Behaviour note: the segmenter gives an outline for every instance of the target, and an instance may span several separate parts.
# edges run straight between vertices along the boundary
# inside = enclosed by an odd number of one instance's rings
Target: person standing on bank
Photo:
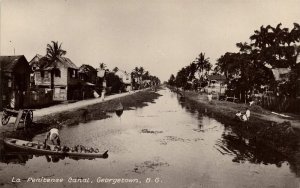
[[[212,103],[212,96],[213,98],[212,93],[208,93],[208,97],[207,95],[209,103]]]
[[[249,108],[247,108],[245,114],[248,121],[250,117],[250,112]]]
[[[52,128],[46,135],[46,137],[44,142],[45,146],[48,139],[53,143],[51,144],[56,145],[60,146],[60,143],[59,132],[57,128]]]

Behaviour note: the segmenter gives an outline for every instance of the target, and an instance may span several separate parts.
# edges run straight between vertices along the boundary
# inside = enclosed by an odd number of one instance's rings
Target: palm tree
[[[250,40],[254,41],[253,46],[261,48],[265,48],[271,45],[274,41],[273,39],[274,39],[272,35],[274,35],[268,30],[272,30],[272,27],[269,25],[265,27],[262,25],[260,28],[260,30],[255,30],[253,35],[251,37],[250,35]],[[279,24],[278,26],[279,28],[281,24]]]
[[[143,74],[144,76],[145,71],[143,67],[139,67],[138,71],[140,79],[142,79]]]
[[[55,72],[57,68],[56,67],[55,61],[60,60],[58,59],[66,54],[66,51],[61,48],[61,45],[63,44],[58,45],[58,42],[52,41],[51,40],[52,45],[48,44],[47,43],[46,54],[46,58],[48,63],[53,66],[53,68],[50,73],[51,75],[51,89],[55,88],[54,87],[54,70]]]
[[[203,53],[201,52],[198,57],[195,62],[197,66],[197,69],[200,82],[200,86],[201,88],[201,83],[203,79],[204,81],[204,74],[207,74],[210,70],[212,66],[209,61],[209,58],[205,58],[205,53]]]
[[[107,67],[105,63],[103,63],[103,62],[99,64],[100,69],[103,70]]]
[[[47,44],[46,53],[46,57],[50,62],[54,62],[56,60],[60,57],[64,56],[66,53],[66,51],[61,48],[62,42],[59,46],[58,43],[59,42],[52,41],[51,40],[52,44],[53,45]]]
[[[117,67],[116,67],[112,70],[115,72],[116,72],[120,69]]]

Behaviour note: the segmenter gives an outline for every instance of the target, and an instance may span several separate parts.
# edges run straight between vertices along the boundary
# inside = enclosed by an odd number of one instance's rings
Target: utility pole
[[[3,108],[2,107],[3,103],[2,99],[3,101],[3,95],[2,97],[3,90],[2,92],[3,88],[2,90],[3,87],[2,82],[2,64],[0,61],[0,110],[1,112]],[[0,57],[1,55],[1,18],[0,20]],[[1,1],[0,3],[0,13],[1,11]]]
[[[2,64],[0,61],[0,111],[2,111],[3,107],[3,99],[2,92],[3,94],[2,87],[3,89],[2,80]]]
[[[2,111],[3,107],[3,98],[2,93],[3,93],[2,89],[3,91],[2,87],[3,89],[2,80],[2,64],[0,61],[0,111]],[[0,28],[0,57],[1,55],[1,26]],[[1,1],[0,3],[0,13],[1,11]],[[0,20],[0,27],[1,25],[1,18]]]
[[[13,52],[15,56],[15,48],[12,41],[9,41],[13,48]]]

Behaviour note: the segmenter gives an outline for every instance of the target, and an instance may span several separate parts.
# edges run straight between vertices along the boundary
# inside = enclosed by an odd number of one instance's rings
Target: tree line
[[[207,84],[206,79],[207,76],[212,67],[212,65],[209,60],[209,58],[206,58],[204,53],[201,52],[195,59],[194,61],[193,61],[187,66],[178,71],[176,77],[172,74],[168,80],[168,84],[172,86],[181,87],[184,89],[196,89],[200,87],[204,87]]]
[[[278,95],[283,95],[295,98],[299,93],[300,66],[297,60],[300,50],[299,44],[300,40],[300,25],[296,23],[293,24],[293,28],[291,29],[284,27],[279,23],[274,27],[269,25],[265,26],[262,26],[249,37],[250,42],[240,42],[236,44],[239,52],[227,52],[218,59],[213,71],[214,74],[222,74],[226,76],[228,89],[241,95],[244,100],[250,93],[258,92],[261,93],[267,89],[272,91]],[[194,62],[178,71],[177,76],[171,75],[169,80],[169,84],[179,87],[187,87],[189,81],[193,80],[194,70],[205,75],[210,69],[212,67],[207,65],[208,59],[205,59],[203,53],[201,53],[203,57],[200,65]],[[271,69],[277,69],[279,68],[284,68],[290,70],[288,74],[288,79],[282,80],[276,80]],[[200,75],[199,79],[200,87],[204,86],[200,81],[204,79]]]

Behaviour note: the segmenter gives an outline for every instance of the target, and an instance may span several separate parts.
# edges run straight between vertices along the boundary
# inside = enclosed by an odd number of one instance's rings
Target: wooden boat
[[[92,152],[94,153],[82,152],[77,152],[67,151],[69,152],[55,150],[55,145],[51,145],[49,144],[47,145],[51,147],[50,148],[49,150],[41,148],[42,145],[43,147],[43,144],[38,142],[32,141],[28,141],[11,138],[5,138],[4,141],[5,144],[8,148],[20,151],[21,152],[26,152],[32,154],[51,155],[61,155],[71,157],[77,157],[96,158],[107,158],[108,156],[108,150],[103,153],[98,153]]]

